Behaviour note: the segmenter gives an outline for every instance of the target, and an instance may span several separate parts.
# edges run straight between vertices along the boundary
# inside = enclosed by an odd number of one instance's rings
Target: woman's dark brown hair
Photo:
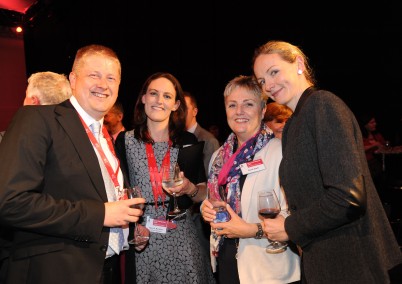
[[[185,131],[185,121],[187,110],[182,88],[180,83],[176,77],[169,73],[163,72],[159,72],[153,74],[147,78],[143,85],[139,95],[137,99],[134,111],[134,117],[133,121],[134,127],[134,137],[146,143],[155,143],[149,133],[147,126],[147,116],[145,112],[145,108],[142,102],[142,97],[147,93],[149,85],[155,80],[161,78],[165,78],[170,81],[173,85],[176,91],[175,98],[175,102],[180,101],[180,105],[176,111],[172,111],[169,118],[169,136],[174,144],[179,143],[178,139],[183,131]]]

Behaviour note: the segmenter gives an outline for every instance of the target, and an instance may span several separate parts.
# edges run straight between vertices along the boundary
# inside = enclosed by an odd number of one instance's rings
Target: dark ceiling
[[[29,22],[33,21],[36,16],[37,15],[43,12],[43,7],[49,6],[53,0],[0,0],[0,36],[5,37],[20,38],[24,35],[16,34],[14,29],[18,26],[26,26]]]
[[[13,11],[24,14],[37,0],[0,0],[0,9],[8,10]]]
[[[123,69],[123,78],[120,90],[120,97],[130,111],[142,83],[149,74],[158,71],[169,71],[179,78],[184,88],[196,95],[200,105],[200,119],[205,125],[218,121],[225,125],[222,94],[225,84],[236,75],[251,73],[250,61],[254,48],[271,39],[282,39],[301,46],[309,57],[320,87],[331,90],[342,98],[354,110],[368,104],[375,108],[388,108],[387,112],[395,116],[400,115],[402,87],[400,83],[402,60],[402,22],[398,0],[358,4],[340,1],[332,2],[322,1],[311,4],[306,1],[301,2],[243,1],[160,1],[152,0],[140,1],[118,0],[113,1],[99,0],[38,0],[23,15],[27,70],[28,74],[39,71],[48,70],[63,73],[69,73],[76,49],[90,43],[106,44],[116,50],[121,58]],[[6,16],[0,13],[0,25],[8,21],[18,20],[20,14]]]

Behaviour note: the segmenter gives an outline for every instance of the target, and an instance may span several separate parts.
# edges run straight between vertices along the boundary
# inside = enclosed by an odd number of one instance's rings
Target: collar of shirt
[[[195,124],[186,130],[189,132],[194,133],[196,128],[198,125],[198,123],[195,123]]]
[[[85,111],[80,105],[76,98],[74,96],[70,96],[70,101],[73,106],[77,111],[86,124],[89,126],[94,122],[97,121],[87,113]],[[101,130],[102,128],[104,119],[103,118],[100,120],[99,121],[101,125]]]

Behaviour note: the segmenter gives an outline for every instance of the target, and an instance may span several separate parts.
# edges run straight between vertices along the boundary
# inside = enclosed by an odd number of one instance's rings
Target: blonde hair
[[[272,40],[259,47],[254,51],[254,55],[252,61],[253,66],[256,59],[259,55],[266,54],[277,54],[285,61],[289,63],[294,63],[297,57],[299,56],[303,58],[305,68],[304,73],[305,77],[310,84],[314,86],[315,82],[314,73],[309,63],[308,57],[304,54],[300,48],[287,42],[282,41],[278,41]]]
[[[261,109],[262,109],[266,106],[266,102],[268,98],[268,96],[263,92],[262,91],[261,87],[257,81],[253,76],[248,76],[240,75],[231,80],[226,86],[224,92],[224,96],[225,98],[229,96],[235,89],[239,88],[243,88],[250,92],[257,98],[261,101]]]
[[[72,94],[71,87],[66,75],[47,71],[45,72],[38,72],[31,75],[28,79],[28,84],[26,92],[26,96],[30,98],[35,95],[39,100],[41,105],[57,104],[70,98]]]
[[[98,45],[94,44],[92,45],[84,46],[77,51],[73,64],[72,68],[72,72],[78,74],[80,69],[84,63],[85,58],[92,55],[100,55],[106,57],[108,57],[116,62],[118,66],[119,76],[119,82],[121,79],[121,64],[119,59],[117,55],[112,49],[102,45]]]

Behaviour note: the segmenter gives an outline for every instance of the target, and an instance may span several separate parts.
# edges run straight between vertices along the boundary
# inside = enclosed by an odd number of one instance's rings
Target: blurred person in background
[[[214,152],[220,147],[219,142],[214,135],[205,129],[201,127],[197,120],[197,115],[199,111],[197,101],[195,97],[189,92],[183,92],[183,93],[187,108],[186,125],[187,131],[193,133],[197,137],[198,141],[204,141],[203,154],[203,160],[206,176],[208,176],[208,168],[211,157]],[[210,227],[207,223],[202,220],[201,215],[199,211],[200,203],[195,203],[192,207],[191,211],[193,219],[196,225],[202,245],[208,256],[210,248]]]
[[[271,102],[267,104],[266,111],[263,120],[268,127],[274,132],[275,137],[281,139],[282,135],[283,129],[287,120],[289,119],[293,112],[290,108],[285,105],[278,104],[277,102]]]
[[[125,130],[125,128],[123,124],[124,110],[123,105],[120,101],[116,101],[116,102],[109,112],[105,115],[104,120],[104,124],[109,134],[112,138],[112,140],[114,143],[117,137],[120,132]]]
[[[26,90],[26,95],[23,104],[24,106],[29,105],[44,105],[57,104],[71,97],[72,93],[69,81],[65,75],[49,71],[33,73],[28,79],[28,84]],[[5,283],[5,276],[7,269],[8,260],[12,237],[12,229],[10,228],[2,227],[0,233],[0,283]],[[5,130],[0,133],[0,143],[5,134]]]
[[[57,104],[71,97],[72,93],[69,81],[65,75],[49,71],[41,72],[33,73],[28,79],[28,84],[26,90],[26,95],[23,102],[23,106],[30,105],[44,105]],[[5,131],[0,132],[0,143],[4,135]]]
[[[382,166],[381,155],[376,155],[376,151],[381,148],[385,146],[387,142],[381,132],[378,131],[377,126],[377,122],[374,114],[370,113],[364,113],[358,117],[360,128],[362,133],[364,148],[366,156],[372,176],[375,179],[381,174],[382,170]]]
[[[389,142],[385,140],[384,136],[377,128],[377,122],[374,114],[370,112],[364,112],[366,113],[361,113],[358,117],[359,126],[362,133],[364,148],[366,157],[370,171],[371,175],[376,186],[378,192],[381,198],[385,201],[388,199],[386,192],[385,181],[385,175],[383,167],[383,162],[386,163],[381,159],[383,158],[381,154],[377,153],[378,150],[382,149],[387,146],[389,146]]]
[[[70,98],[72,94],[70,84],[68,79],[64,74],[60,74],[53,72],[48,71],[46,72],[38,72],[31,75],[28,79],[28,85],[26,91],[26,96],[24,100],[23,105],[46,105],[57,104],[61,102]]]
[[[183,92],[187,107],[186,126],[187,131],[191,132],[197,137],[198,141],[205,141],[204,145],[203,156],[203,161],[206,174],[208,176],[208,168],[210,159],[212,155],[219,147],[219,142],[215,136],[212,133],[201,127],[196,118],[199,110],[196,99],[192,94],[188,92]]]

